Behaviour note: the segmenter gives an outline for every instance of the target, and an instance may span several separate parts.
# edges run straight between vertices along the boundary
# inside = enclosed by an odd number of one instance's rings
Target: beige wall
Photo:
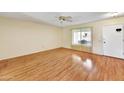
[[[72,35],[71,30],[72,28],[87,27],[92,27],[93,31],[93,52],[99,54],[103,54],[102,45],[102,30],[103,26],[108,25],[120,24],[124,24],[124,17],[117,17],[119,18],[108,19],[94,22],[83,24],[77,25],[66,27],[63,29],[63,46],[69,48],[71,48],[71,40],[72,36],[71,33]]]
[[[1,17],[0,18],[0,60],[15,57],[29,54],[46,50],[55,48],[62,47],[71,48],[71,41],[72,35],[71,30],[72,28],[87,27],[92,27],[93,31],[93,52],[98,54],[102,54],[102,28],[104,25],[123,24],[124,24],[124,17],[114,18],[115,19],[110,19],[99,21],[94,22],[85,24],[76,25],[63,28],[63,29],[53,26],[42,23],[42,24],[30,22],[28,21],[23,21],[9,18]]]
[[[62,29],[60,28],[55,27],[50,25],[44,24],[40,24],[27,21],[23,21],[9,18],[1,17],[0,18],[0,60],[3,59],[11,58],[13,57],[20,56],[32,53],[54,48],[61,47],[62,45]]]

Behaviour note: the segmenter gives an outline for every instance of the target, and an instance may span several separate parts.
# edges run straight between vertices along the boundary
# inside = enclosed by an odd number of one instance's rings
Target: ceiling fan
[[[59,23],[68,22],[72,22],[72,17],[70,16],[60,16],[56,18],[61,22]]]

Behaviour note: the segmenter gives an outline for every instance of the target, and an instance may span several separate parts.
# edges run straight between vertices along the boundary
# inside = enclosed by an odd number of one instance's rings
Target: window
[[[73,29],[72,32],[72,44],[75,45],[82,45],[80,44],[84,45],[91,46],[91,40],[92,42],[91,38],[92,40],[91,35],[91,29],[89,28],[83,28],[79,29]]]
[[[73,44],[81,44],[79,42],[81,39],[80,35],[80,33],[81,35],[80,30],[74,30],[73,33]]]

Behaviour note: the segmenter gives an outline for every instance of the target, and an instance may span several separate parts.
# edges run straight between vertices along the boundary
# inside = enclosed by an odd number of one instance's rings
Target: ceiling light
[[[110,14],[112,15],[110,16],[114,17],[123,16],[124,14],[124,12],[114,12]]]
[[[120,14],[118,12],[114,12],[112,13],[111,14],[112,17],[116,17]]]
[[[124,14],[123,12],[111,12],[110,13],[106,13],[106,14],[102,16],[106,18],[112,17],[116,17],[120,16]]]

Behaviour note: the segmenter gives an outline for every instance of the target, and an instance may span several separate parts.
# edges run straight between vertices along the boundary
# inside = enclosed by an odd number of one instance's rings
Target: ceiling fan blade
[[[68,19],[65,21],[72,22],[72,19]]]
[[[72,17],[70,16],[57,16],[55,17],[60,23],[67,22],[72,22]]]
[[[66,16],[65,19],[72,19],[72,17],[70,16]]]

